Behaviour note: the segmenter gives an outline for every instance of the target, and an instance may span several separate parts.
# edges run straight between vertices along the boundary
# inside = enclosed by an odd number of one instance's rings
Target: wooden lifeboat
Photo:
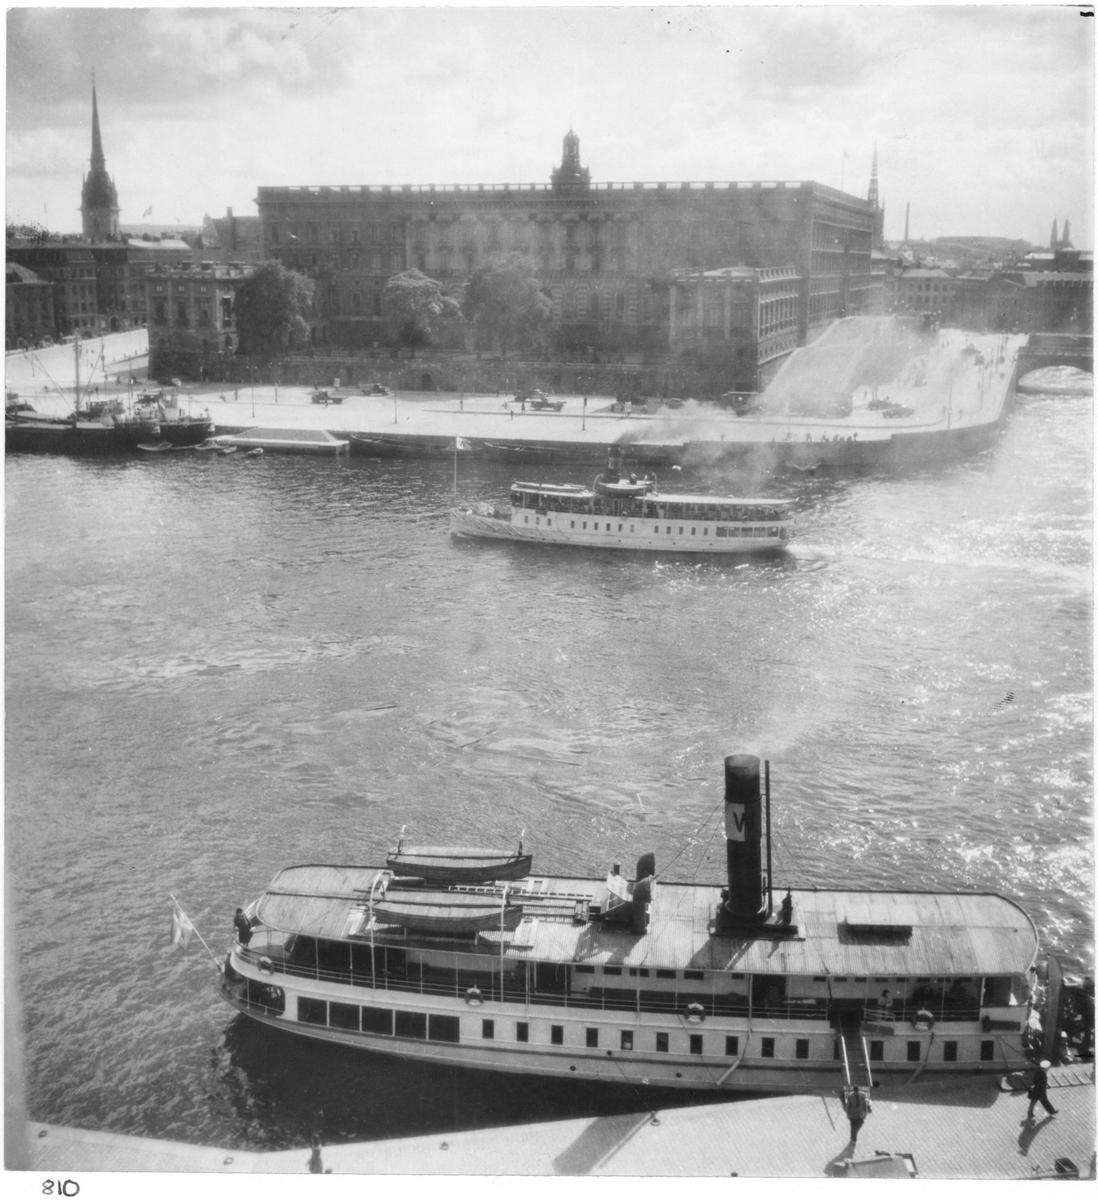
[[[428,884],[478,883],[525,878],[531,871],[532,855],[523,853],[520,845],[517,852],[471,847],[405,846],[402,842],[387,855],[386,866],[397,875],[418,877]]]
[[[523,917],[521,907],[507,903],[506,898],[456,892],[407,889],[391,886],[372,905],[373,918],[380,923],[398,925],[415,932],[434,934],[472,933],[501,929],[514,930]]]

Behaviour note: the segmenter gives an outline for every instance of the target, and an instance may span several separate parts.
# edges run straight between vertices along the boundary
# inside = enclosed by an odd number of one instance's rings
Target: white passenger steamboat
[[[525,482],[512,483],[508,511],[483,503],[471,508],[452,508],[450,514],[451,533],[456,536],[640,550],[719,554],[736,554],[781,548],[790,537],[793,520],[793,501],[785,499],[749,499],[659,492],[655,476],[624,475],[620,457],[612,453],[606,473],[597,477],[591,487]]]
[[[221,973],[221,992],[239,1010],[268,1025],[333,1043],[445,1064],[548,1076],[702,1089],[807,1091],[964,1072],[1000,1075],[1025,1066],[1032,976],[1039,940],[1033,922],[1015,903],[997,894],[791,889],[775,907],[770,875],[768,767],[765,788],[766,861],[763,856],[764,799],[759,758],[742,754],[724,760],[728,886],[667,881],[657,872],[653,855],[643,855],[630,882],[614,867],[603,880],[533,874],[530,855],[473,848],[397,847],[382,867],[311,865],[284,868],[248,910]]]

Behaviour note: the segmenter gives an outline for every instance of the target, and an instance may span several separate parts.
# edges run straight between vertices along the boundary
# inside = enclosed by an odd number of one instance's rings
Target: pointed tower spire
[[[1054,252],[1058,247],[1058,224],[1057,219],[1054,219],[1050,236],[1050,250]]]
[[[1065,218],[1060,244],[1060,249],[1073,249],[1070,234],[1070,218]]]
[[[93,72],[92,109],[92,141],[91,164],[93,172],[97,169],[105,170],[105,157],[103,152],[97,104],[97,98]]]
[[[871,170],[871,176],[868,195],[868,200],[875,208],[879,206],[878,175],[878,164],[877,149],[875,145],[874,149]]]
[[[102,144],[97,103],[97,96],[93,72],[92,105],[92,146],[90,169],[83,182],[81,208],[84,239],[91,241],[116,240],[120,238],[119,219],[120,212],[115,185],[107,173]]]

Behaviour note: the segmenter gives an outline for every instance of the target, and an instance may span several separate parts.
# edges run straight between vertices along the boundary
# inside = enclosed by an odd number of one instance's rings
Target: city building
[[[6,266],[5,310],[5,349],[11,350],[37,346],[54,339],[56,332],[56,320],[54,312],[54,287],[50,282],[41,278],[32,271],[16,263],[8,262]]]
[[[98,303],[97,264],[91,247],[82,243],[33,238],[12,238],[7,242],[6,253],[8,266],[15,264],[28,270],[52,286],[54,328],[50,331],[55,339],[74,333],[89,337],[102,331]]]
[[[255,270],[251,265],[204,262],[184,265],[157,264],[148,268],[144,275],[149,336],[150,374],[156,377],[223,378],[225,362],[232,356],[236,346],[234,310],[236,288]]]
[[[262,241],[259,217],[240,217],[234,215],[232,208],[227,208],[225,217],[219,219],[204,215],[198,252],[202,261],[258,263],[263,259]]]
[[[798,346],[836,317],[875,310],[882,303],[883,285],[871,271],[871,254],[881,215],[874,203],[814,182],[662,182],[594,183],[580,160],[579,138],[570,130],[564,139],[562,160],[546,184],[456,185],[260,186],[257,198],[264,254],[312,277],[317,285],[314,340],[322,345],[359,346],[387,340],[380,299],[387,278],[412,266],[457,290],[472,271],[491,256],[516,251],[532,259],[542,289],[551,300],[557,350],[590,357],[667,353],[671,348],[671,297],[680,273],[745,267],[758,271],[792,267],[798,281],[795,339]]]
[[[669,349],[677,357],[692,352],[697,365],[724,366],[728,391],[751,392],[763,390],[782,362],[797,347],[800,323],[799,304],[803,282],[795,266],[758,269],[742,267],[683,273],[674,279],[670,288]]]
[[[929,315],[941,319],[947,319],[952,310],[954,291],[954,279],[945,269],[937,267],[928,268],[915,267],[901,270],[895,279],[897,309],[909,312]]]

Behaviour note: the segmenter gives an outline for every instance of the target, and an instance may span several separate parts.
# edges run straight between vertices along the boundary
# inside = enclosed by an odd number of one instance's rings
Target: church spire
[[[868,196],[868,200],[875,208],[879,206],[878,175],[878,166],[877,149],[875,145],[873,154],[870,180]]]
[[[105,170],[105,157],[103,152],[97,104],[97,98],[93,71],[92,106],[92,143],[91,166],[93,173],[96,169]]]
[[[1050,250],[1054,252],[1058,247],[1058,243],[1059,239],[1058,234],[1058,221],[1054,217],[1054,219],[1050,236]]]
[[[88,241],[118,240],[120,236],[119,219],[120,212],[115,185],[107,173],[100,129],[95,82],[93,73],[92,102],[92,139],[90,170],[83,182],[81,205],[83,236]]]

